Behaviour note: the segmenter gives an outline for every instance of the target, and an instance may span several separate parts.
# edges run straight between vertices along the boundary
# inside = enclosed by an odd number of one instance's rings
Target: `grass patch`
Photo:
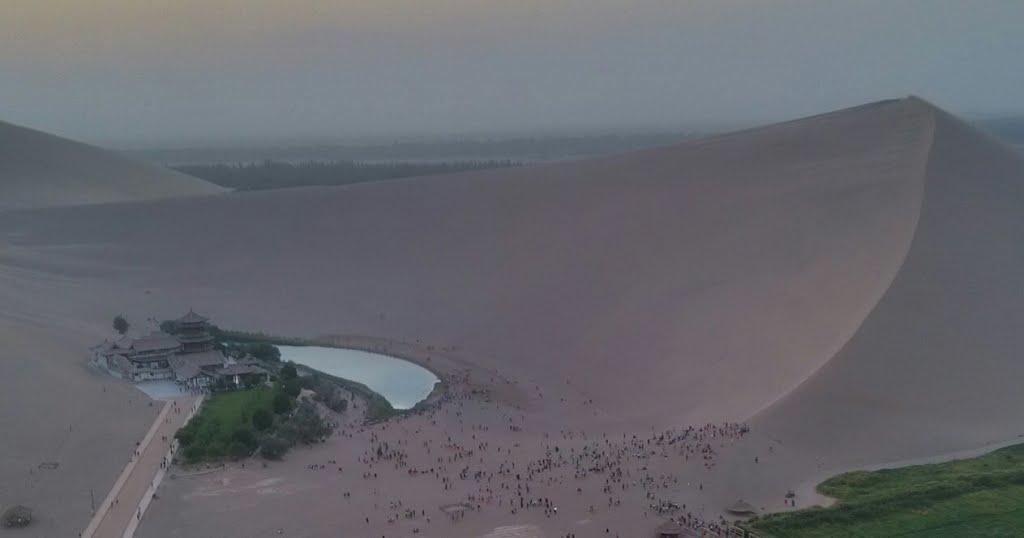
[[[185,461],[191,463],[199,461],[243,457],[251,453],[258,445],[256,428],[253,423],[253,416],[259,408],[272,413],[272,406],[274,391],[265,386],[248,390],[215,393],[210,396],[198,414],[183,428],[178,432],[177,436],[183,447],[182,456]]]
[[[976,458],[872,472],[851,472],[834,477],[817,486],[819,491],[839,500],[834,506],[770,515],[752,522],[753,529],[765,537],[823,538],[837,536],[872,537],[939,537],[1024,536],[1024,445],[1016,445]]]
[[[187,463],[245,458],[257,452],[267,459],[281,459],[290,448],[300,443],[308,445],[326,440],[334,430],[320,415],[315,405],[304,399],[295,399],[300,390],[297,379],[278,380],[274,388],[263,386],[246,390],[214,393],[203,406],[198,415],[175,434],[181,445],[181,459]]]

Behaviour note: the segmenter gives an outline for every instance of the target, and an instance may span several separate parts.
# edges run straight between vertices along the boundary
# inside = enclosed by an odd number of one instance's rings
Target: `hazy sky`
[[[102,144],[124,146],[299,137],[675,128],[779,119],[914,93],[961,114],[1024,113],[1024,2],[1017,0],[836,0],[749,1],[709,0],[0,0],[0,119]]]

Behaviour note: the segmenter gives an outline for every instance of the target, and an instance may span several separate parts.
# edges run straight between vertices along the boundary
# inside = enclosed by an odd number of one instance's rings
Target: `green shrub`
[[[253,426],[259,431],[264,431],[270,428],[273,424],[273,416],[270,411],[264,408],[260,408],[253,413],[252,420]]]
[[[273,411],[278,414],[284,414],[289,412],[293,406],[293,398],[282,392],[276,392],[273,398]]]
[[[126,319],[123,315],[118,315],[113,318],[113,322],[112,324],[115,331],[122,335],[126,333],[130,325]]]
[[[252,453],[252,449],[244,443],[237,441],[232,441],[229,445],[227,450],[228,456],[235,460],[246,458]]]
[[[260,454],[267,459],[276,460],[280,460],[290,447],[292,445],[279,436],[275,435],[264,436],[260,444]]]
[[[308,402],[303,402],[298,407],[296,411],[289,421],[295,428],[298,438],[297,440],[307,444],[320,441],[331,434],[332,430],[319,414],[314,405]]]
[[[249,428],[240,428],[234,431],[231,438],[233,442],[237,442],[254,449],[258,443],[255,435]]]
[[[252,344],[243,344],[243,350],[254,357],[261,360],[273,362],[279,362],[281,357],[280,350],[274,345],[267,343],[254,343]]]
[[[195,435],[193,431],[187,427],[179,429],[176,433],[175,437],[179,442],[182,447],[186,447],[191,444],[195,437]]]
[[[203,445],[197,444],[191,444],[193,445],[186,446],[182,453],[185,460],[190,463],[202,460],[206,455]]]
[[[279,390],[285,394],[293,398],[298,397],[302,390],[300,385],[297,379],[292,378],[292,379],[283,380],[283,381],[279,383]]]

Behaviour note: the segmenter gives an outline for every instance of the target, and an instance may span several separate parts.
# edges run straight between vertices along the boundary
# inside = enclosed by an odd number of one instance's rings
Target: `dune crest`
[[[131,201],[173,196],[181,196],[224,192],[222,188],[202,180],[153,165],[135,161],[112,152],[28,128],[0,122],[0,210]]]
[[[828,448],[838,460],[849,459],[863,463],[951,452],[1012,437],[1019,432],[1021,398],[1018,381],[1024,373],[1024,364],[1015,358],[1024,344],[1020,328],[1024,322],[1024,252],[1019,243],[1024,234],[1024,158],[1008,146],[941,110],[915,98],[913,106],[926,107],[935,118],[935,135],[927,162],[921,216],[904,263],[876,307],[842,350],[808,381],[755,419],[758,426],[811,452],[821,452]]]

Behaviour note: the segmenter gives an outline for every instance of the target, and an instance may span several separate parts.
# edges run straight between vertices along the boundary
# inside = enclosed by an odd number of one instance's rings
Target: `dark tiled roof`
[[[186,314],[176,320],[179,323],[200,323],[208,321],[209,319],[196,313],[190,309]]]
[[[225,375],[263,374],[267,373],[266,370],[258,366],[250,364],[233,364],[225,367],[218,372],[218,374]]]
[[[173,368],[176,376],[182,379],[191,379],[200,376],[207,376],[208,374],[195,365],[186,363]]]
[[[223,353],[217,350],[209,350],[195,353],[189,353],[181,355],[184,360],[202,367],[203,366],[220,366],[224,365],[225,359]]]
[[[213,340],[213,337],[205,332],[201,334],[192,334],[180,333],[176,335],[176,338],[183,343],[195,343],[208,342]]]
[[[178,376],[188,379],[200,374],[208,375],[206,369],[215,370],[221,368],[224,364],[224,356],[218,351],[213,350],[197,353],[193,353],[177,355],[173,356],[169,361],[172,369]]]
[[[131,348],[137,352],[142,352],[160,350],[175,350],[180,348],[180,344],[176,338],[166,333],[156,331],[148,335],[134,340],[131,344]]]

